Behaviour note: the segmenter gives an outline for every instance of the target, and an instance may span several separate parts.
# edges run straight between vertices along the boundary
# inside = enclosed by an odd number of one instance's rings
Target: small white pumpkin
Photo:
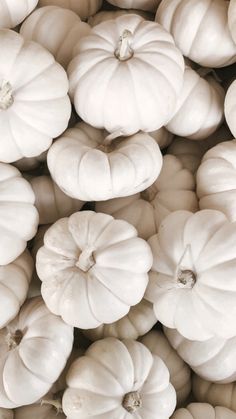
[[[144,299],[142,299],[141,302],[136,305],[131,307],[127,315],[115,322],[110,324],[103,324],[98,327],[94,329],[86,330],[83,331],[84,335],[93,341],[107,337],[114,337],[120,339],[134,339],[134,340],[148,332],[157,322],[157,319],[153,310],[153,307],[151,303]]]
[[[60,219],[49,228],[44,236],[44,246],[38,250],[36,261],[36,267],[38,275],[42,282],[41,292],[47,306],[54,314],[61,315],[65,323],[84,329],[94,328],[104,323],[111,323],[118,320],[127,314],[131,306],[141,301],[148,283],[148,272],[152,263],[152,256],[150,248],[144,240],[137,237],[137,232],[133,226],[122,220],[114,220],[112,216],[91,211],[82,211],[74,214],[67,218]]]
[[[68,79],[65,71],[54,59],[52,55],[40,45],[33,42],[25,41],[21,35],[11,30],[0,30],[0,50],[5,59],[0,61],[0,161],[7,162],[13,162],[23,157],[35,157],[50,147],[53,139],[62,133],[67,127],[71,112],[71,104],[67,94],[68,88]]]
[[[130,195],[143,190],[154,182],[159,175],[162,165],[162,155],[158,145],[152,137],[145,133],[139,133],[127,138],[122,138],[114,140],[107,144],[106,135],[103,130],[99,130],[81,122],[73,128],[66,131],[61,138],[56,141],[49,150],[47,158],[48,166],[52,177],[59,187],[68,195],[74,198],[86,201],[92,201],[105,200],[117,197]]]
[[[157,356],[152,354],[142,343],[131,340],[120,341],[110,337],[93,343],[86,352],[85,356],[81,357],[72,364],[67,376],[67,388],[63,396],[63,410],[68,418],[84,419],[89,417],[95,419],[100,416],[104,419],[122,419],[126,418],[157,419],[157,411],[159,417],[168,419],[173,412],[176,404],[176,396],[175,391],[169,380],[169,372],[163,361]]]
[[[230,0],[228,11],[228,23],[232,38],[236,44],[236,0]]]
[[[23,21],[34,9],[37,6],[38,0],[1,0],[0,3],[0,28],[13,28]]]
[[[191,68],[187,66],[184,73],[184,81],[182,89],[177,101],[176,107],[174,111],[173,115],[166,126],[167,130],[177,135],[191,139],[198,140],[205,138],[212,134],[219,127],[223,120],[224,114],[224,99],[225,95],[224,90],[218,82],[211,76],[209,76],[205,79],[199,76],[199,74]]]
[[[92,27],[93,27],[105,21],[112,19],[114,19],[120,16],[127,14],[136,14],[142,17],[147,20],[153,20],[152,15],[153,17],[153,15],[149,13],[142,10],[128,9],[120,9],[116,10],[103,10],[92,16],[88,19],[88,24]]]
[[[156,21],[163,25],[173,36],[176,44],[180,49],[184,55],[200,65],[207,67],[222,67],[236,62],[236,46],[233,41],[228,26],[228,10],[229,2],[221,0],[163,0],[157,10]]]
[[[183,83],[184,61],[180,51],[176,48],[172,36],[160,25],[154,22],[147,21],[136,15],[124,15],[115,19],[101,23],[92,29],[91,34],[83,38],[75,49],[75,57],[68,66],[68,72],[70,84],[70,94],[77,112],[84,121],[97,128],[105,128],[114,137],[131,135],[141,130],[146,132],[154,131],[167,123],[173,112]]]
[[[72,10],[73,12],[77,13],[82,20],[86,20],[88,17],[93,15],[94,14],[101,8],[103,0],[39,0],[39,5],[40,7],[53,5],[56,6]]]
[[[220,406],[219,405],[215,408],[209,404],[201,403],[190,403],[186,408],[182,408],[177,410],[172,417],[172,419],[236,419],[236,414],[232,411],[224,407]]]
[[[230,130],[235,138],[236,136],[236,124],[235,119],[236,121],[236,80],[230,84],[230,85],[226,93],[224,106],[225,118]]]
[[[126,9],[136,9],[147,10],[151,12],[156,12],[156,10],[161,0],[108,0],[108,2],[115,6]]]
[[[169,214],[174,211],[181,209],[189,210],[193,212],[198,211],[198,201],[195,192],[195,181],[193,175],[188,170],[184,169],[182,163],[177,157],[169,155],[165,155],[163,159],[163,166],[160,174],[156,181],[147,189],[140,193],[124,198],[114,199],[103,202],[96,203],[96,210],[110,214],[117,218],[121,218],[134,225],[137,230],[140,237],[147,239],[158,231],[159,226],[162,220]]]
[[[190,393],[191,389],[191,371],[188,366],[171,346],[166,338],[162,332],[156,330],[152,330],[139,340],[151,351],[152,354],[156,355],[161,358],[166,365],[170,373],[170,382],[174,387],[176,391],[177,399],[177,405],[180,406],[186,401]]]
[[[88,35],[91,29],[89,25],[81,20],[77,14],[70,10],[54,6],[47,6],[35,10],[23,23],[20,30],[20,34],[28,41],[34,41],[40,44],[53,54],[55,60],[61,64],[66,69],[73,56],[73,50],[75,45],[83,36]],[[50,37],[48,35],[50,31]]]
[[[12,408],[33,403],[49,391],[52,385],[57,379],[65,366],[71,351],[73,342],[73,328],[67,325],[58,317],[49,312],[40,296],[27,301],[22,307],[17,317],[3,329],[0,330],[0,351],[1,355],[0,360],[0,406],[7,408]]]

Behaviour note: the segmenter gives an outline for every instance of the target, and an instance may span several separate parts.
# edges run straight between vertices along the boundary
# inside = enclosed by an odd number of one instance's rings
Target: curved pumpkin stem
[[[13,103],[14,102],[13,91],[12,87],[10,83],[3,80],[0,89],[0,110],[7,110]]]
[[[132,57],[134,53],[133,49],[131,48],[131,44],[133,35],[132,34],[130,30],[125,29],[119,39],[118,47],[116,48],[115,52],[115,56],[118,60],[122,61],[126,61]]]

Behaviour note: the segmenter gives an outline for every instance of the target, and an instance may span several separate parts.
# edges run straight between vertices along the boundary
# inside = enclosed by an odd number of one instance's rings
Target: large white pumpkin
[[[13,261],[24,251],[28,240],[32,239],[36,233],[38,225],[38,213],[34,205],[35,199],[33,191],[29,183],[24,179],[22,177],[18,169],[8,164],[0,163],[0,265],[5,265]]]
[[[103,0],[39,0],[39,5],[40,7],[52,5],[64,8],[69,9],[78,14],[82,20],[85,20],[90,16],[96,13],[100,8],[102,4]]]
[[[75,48],[75,57],[69,65],[68,70],[70,85],[70,93],[74,102],[75,108],[80,117],[86,122],[97,128],[105,128],[114,137],[131,135],[139,131],[153,131],[165,125],[172,115],[183,83],[184,63],[182,55],[175,45],[172,36],[157,23],[146,21],[141,17],[136,15],[125,15],[102,23],[93,28],[90,35],[82,39]]]
[[[7,408],[11,408],[34,403],[41,397],[48,392],[52,385],[57,379],[62,371],[71,352],[73,341],[73,328],[67,325],[57,316],[49,312],[40,296],[27,301],[21,309],[18,316],[5,328],[0,330],[0,406]]]
[[[232,37],[235,43],[236,43],[236,0],[230,0],[228,11],[228,21],[229,27],[231,34]]]
[[[156,20],[166,28],[173,36],[176,44],[180,49],[184,55],[200,65],[207,67],[222,67],[236,62],[236,46],[233,41],[228,26],[228,10],[229,2],[222,0],[163,0],[157,10]]]
[[[130,307],[141,301],[148,283],[148,272],[152,263],[152,256],[150,248],[144,240],[137,237],[137,231],[133,226],[122,220],[114,220],[112,216],[91,211],[82,211],[74,214],[67,218],[60,219],[49,228],[44,236],[44,246],[38,250],[36,261],[36,267],[38,275],[42,281],[42,295],[48,307],[54,314],[61,315],[66,323],[85,329],[97,327],[103,323],[111,323],[121,318],[128,313]]]
[[[117,197],[130,195],[143,190],[154,182],[159,175],[162,165],[162,156],[158,145],[152,137],[145,133],[139,133],[127,138],[113,140],[110,144],[106,145],[106,134],[103,130],[99,130],[88,125],[82,122],[77,124],[74,128],[67,130],[60,139],[53,144],[48,153],[47,160],[49,169],[52,177],[59,187],[68,195],[74,198],[86,201],[92,201],[105,200]]]
[[[155,182],[148,188],[142,192],[128,197],[110,200],[96,203],[96,210],[110,214],[117,218],[123,219],[134,225],[137,230],[140,237],[147,239],[158,231],[159,226],[161,222],[167,215],[176,210],[183,209],[194,212],[198,210],[198,200],[195,193],[195,180],[191,172],[183,167],[182,163],[177,157],[169,155],[165,155],[163,159],[163,166],[159,176]]]
[[[138,9],[147,10],[151,12],[156,12],[156,10],[161,0],[108,0],[108,2],[115,6],[126,9]]]
[[[236,309],[236,283],[235,279],[236,269],[236,223],[230,223],[222,212],[211,210],[203,210],[193,214],[187,211],[177,211],[167,216],[160,225],[158,234],[149,239],[149,243],[152,249],[154,261],[150,275],[149,284],[145,296],[148,300],[154,303],[154,310],[158,319],[167,327],[176,328],[186,339],[203,341],[217,336],[227,339],[236,335],[236,325],[235,321]]]
[[[106,338],[92,344],[86,352],[85,356],[81,357],[72,364],[67,375],[67,388],[63,396],[63,409],[68,418],[83,419],[87,418],[96,419],[100,416],[104,419],[129,419],[153,419],[162,418],[168,419],[174,410],[176,402],[175,390],[169,381],[169,372],[165,364],[158,356],[154,355],[141,343],[133,340],[126,340],[122,342],[114,338]]]
[[[68,82],[65,70],[57,63],[49,52],[41,46],[33,42],[25,41],[23,37],[14,31],[6,30],[0,30],[0,47],[1,53],[5,58],[0,61],[0,161],[7,162],[13,162],[23,157],[31,157],[39,155],[51,145],[53,139],[62,133],[67,127],[71,111],[71,105],[67,94],[68,88]]]
[[[230,85],[226,93],[224,107],[224,109],[226,121],[234,137],[236,137],[236,121],[235,123],[236,117],[236,80],[230,84]]]
[[[20,30],[20,34],[27,40],[35,41],[40,44],[53,54],[55,60],[61,64],[65,69],[67,66],[73,57],[73,50],[75,45],[83,36],[88,35],[91,29],[89,25],[81,20],[77,14],[67,9],[54,6],[47,6],[35,10],[23,23]],[[48,35],[50,31],[50,37]]]
[[[177,410],[172,417],[172,419],[236,419],[236,414],[232,411],[224,407],[220,406],[219,405],[215,408],[209,404],[201,403],[191,403],[191,404],[186,407],[187,408],[182,408]]]
[[[13,28],[23,21],[32,11],[37,5],[38,1],[39,0],[1,0],[0,5],[0,28]]]

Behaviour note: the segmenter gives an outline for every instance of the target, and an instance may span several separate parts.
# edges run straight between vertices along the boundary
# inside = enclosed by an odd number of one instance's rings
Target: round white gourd
[[[0,5],[0,28],[13,28],[23,21],[35,8],[37,6],[38,0],[1,0]]]
[[[53,5],[56,6],[72,10],[73,12],[77,13],[82,20],[86,20],[89,16],[91,16],[97,12],[100,8],[102,5],[103,0],[39,0],[39,5],[40,7]]]

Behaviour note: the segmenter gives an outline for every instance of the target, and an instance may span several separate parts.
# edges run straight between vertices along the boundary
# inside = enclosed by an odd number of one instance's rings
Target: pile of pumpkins
[[[236,138],[236,0],[0,0],[0,419],[236,419]]]

